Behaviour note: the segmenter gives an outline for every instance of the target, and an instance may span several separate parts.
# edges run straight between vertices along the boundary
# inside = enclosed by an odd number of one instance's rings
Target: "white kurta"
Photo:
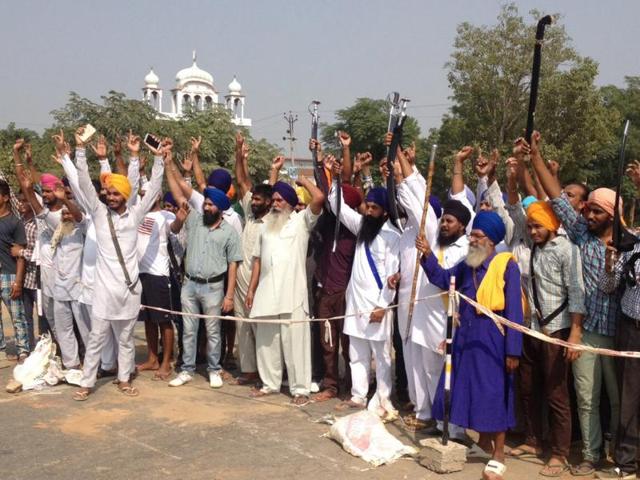
[[[137,246],[138,226],[157,199],[160,193],[164,168],[162,157],[155,157],[150,188],[144,198],[134,206],[128,207],[122,215],[117,214],[100,202],[89,175],[84,149],[76,149],[76,158],[80,188],[86,198],[88,210],[94,221],[97,240],[97,253],[94,290],[100,293],[94,297],[92,312],[94,316],[107,320],[130,320],[137,317],[140,307],[140,297],[141,287],[138,282],[138,257]],[[111,215],[130,281],[137,284],[132,293],[126,285],[124,273],[117,256],[106,216]]]
[[[391,335],[391,329],[393,318],[393,312],[388,310],[381,323],[370,323],[370,313],[356,314],[358,312],[369,312],[378,307],[384,308],[389,306],[393,301],[395,296],[395,290],[388,288],[387,278],[398,271],[399,263],[399,248],[400,232],[393,226],[391,222],[387,220],[369,246],[372,257],[382,284],[382,289],[378,286],[367,257],[364,243],[358,243],[356,247],[351,275],[346,293],[346,317],[344,322],[343,333],[360,338],[379,341],[389,339]],[[341,207],[340,220],[354,235],[358,235],[361,227],[362,217],[359,213],[352,209],[343,201]],[[332,211],[336,211],[337,194],[333,188],[329,196],[329,201]]]
[[[250,316],[254,318],[290,314],[302,305],[304,313],[309,314],[306,268],[306,260],[309,236],[319,217],[308,208],[300,212],[292,212],[287,222],[279,233],[269,232],[265,224],[261,226],[260,238],[256,243],[256,248],[252,256],[260,258],[261,266],[259,283],[256,290]]]

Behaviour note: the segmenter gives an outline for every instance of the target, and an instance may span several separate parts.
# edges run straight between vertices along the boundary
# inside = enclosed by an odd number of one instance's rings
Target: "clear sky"
[[[412,99],[409,115],[417,117],[424,132],[438,124],[450,101],[444,65],[451,53],[457,25],[464,20],[477,24],[493,24],[502,2],[491,0],[360,0],[261,0],[243,1],[213,0],[169,0],[49,1],[22,0],[3,3],[0,58],[1,126],[15,120],[18,126],[41,130],[52,123],[50,111],[65,104],[69,90],[96,101],[109,90],[121,91],[134,98],[140,98],[144,77],[152,65],[165,92],[174,87],[176,71],[191,65],[192,50],[197,50],[198,65],[212,74],[217,89],[223,96],[235,73],[247,97],[245,113],[254,123],[252,134],[281,145],[286,125],[281,113],[292,110],[300,115],[295,134],[303,140],[309,137],[309,117],[306,107],[313,98],[321,100],[321,120],[331,121],[333,110],[351,105],[357,97],[383,98],[393,89]],[[599,84],[623,85],[624,75],[640,75],[640,25],[640,1],[632,0],[516,1],[522,15],[534,7],[545,13],[559,12],[578,53],[596,59],[600,65]],[[296,151],[304,155],[303,141]],[[169,110],[168,91],[164,108]]]

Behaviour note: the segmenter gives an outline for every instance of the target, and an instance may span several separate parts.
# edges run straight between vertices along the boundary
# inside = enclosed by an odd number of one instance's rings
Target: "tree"
[[[535,23],[541,15],[536,11],[531,11],[532,21],[526,23],[514,4],[503,5],[495,25],[478,27],[464,21],[458,28],[451,61],[446,64],[453,105],[437,132],[442,148],[452,153],[463,145],[469,144],[500,149],[504,155],[510,152],[513,140],[522,134],[526,122],[532,55],[535,38]],[[571,47],[571,41],[562,25],[557,23],[547,29],[542,58],[540,90],[536,115],[536,127],[543,135],[546,158],[558,160],[562,167],[562,176],[588,181],[597,180],[599,173],[595,168],[596,160],[614,140],[613,127],[618,121],[618,113],[605,107],[600,91],[593,85],[597,72],[597,62],[581,56]]]
[[[371,152],[375,162],[379,160],[387,153],[383,144],[384,135],[387,131],[388,121],[388,103],[384,100],[378,100],[367,98],[358,98],[353,106],[336,111],[337,122],[330,124],[321,124],[321,135],[325,148],[336,146],[335,133],[339,130],[343,130],[349,133],[352,139],[351,152]],[[403,132],[403,143],[407,145],[417,140],[420,134],[420,130],[416,120],[409,116],[405,122]]]

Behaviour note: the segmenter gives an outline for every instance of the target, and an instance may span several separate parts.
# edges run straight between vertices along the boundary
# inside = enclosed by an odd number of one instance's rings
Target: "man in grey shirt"
[[[187,252],[185,262],[185,280],[182,287],[181,298],[183,312],[192,314],[219,315],[233,310],[233,302],[238,262],[243,261],[239,235],[235,229],[223,219],[222,213],[230,207],[230,202],[225,193],[217,188],[207,187],[203,192],[205,199],[201,211],[191,210],[185,223],[187,235]],[[183,348],[181,373],[168,384],[174,387],[181,386],[192,380],[195,367],[199,318],[186,315],[183,318]],[[207,357],[210,387],[219,389],[223,384],[221,373],[220,357],[221,353],[220,320],[216,318],[206,318],[205,323],[207,334]],[[175,177],[176,172],[174,163],[169,159],[166,170],[168,184],[178,205],[185,205],[187,201]],[[224,278],[226,272],[228,276],[226,295],[224,289]]]
[[[578,248],[565,237],[557,235],[560,223],[548,202],[536,201],[527,208],[527,228],[533,244],[530,263],[530,281],[527,293],[530,313],[530,327],[550,337],[577,343],[581,341],[583,317],[585,313],[581,258]],[[579,357],[579,352],[545,342],[531,336],[525,336],[520,364],[520,388],[525,420],[526,438],[525,443],[511,451],[511,455],[517,457],[542,455],[542,402],[546,401],[549,407],[551,457],[540,473],[544,476],[558,476],[570,468],[567,462],[571,438],[571,414],[568,389],[568,373],[570,362]]]

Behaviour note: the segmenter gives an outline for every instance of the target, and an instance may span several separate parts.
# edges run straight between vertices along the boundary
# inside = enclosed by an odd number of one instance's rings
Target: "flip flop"
[[[125,395],[131,397],[137,397],[139,394],[139,392],[135,387],[131,386],[122,386],[118,385],[118,390]]]
[[[295,395],[291,401],[292,404],[297,407],[302,407],[307,405],[311,402],[309,396],[305,395]]]
[[[595,472],[595,467],[594,463],[588,460],[583,460],[580,464],[575,467],[570,467],[571,473],[574,476],[592,476]]]
[[[152,381],[167,381],[171,376],[172,372],[170,370],[168,373],[164,374],[159,372],[155,372],[153,376],[151,378]]]
[[[91,392],[89,391],[79,390],[73,393],[72,399],[75,401],[81,402],[82,401],[86,401]]]
[[[570,470],[570,467],[566,461],[563,463],[553,464],[547,463],[542,470],[538,471],[540,476],[555,478],[560,477],[566,472]]]
[[[483,472],[483,479],[489,478],[487,474],[491,474],[500,478],[502,480],[508,468],[503,464],[497,461],[492,459],[486,465]]]
[[[279,392],[272,391],[263,387],[264,388],[258,389],[253,389],[249,392],[249,396],[252,398],[259,398],[275,394]]]
[[[535,459],[539,457],[539,455],[526,450],[520,447],[515,447],[508,452],[506,456],[517,459]]]

